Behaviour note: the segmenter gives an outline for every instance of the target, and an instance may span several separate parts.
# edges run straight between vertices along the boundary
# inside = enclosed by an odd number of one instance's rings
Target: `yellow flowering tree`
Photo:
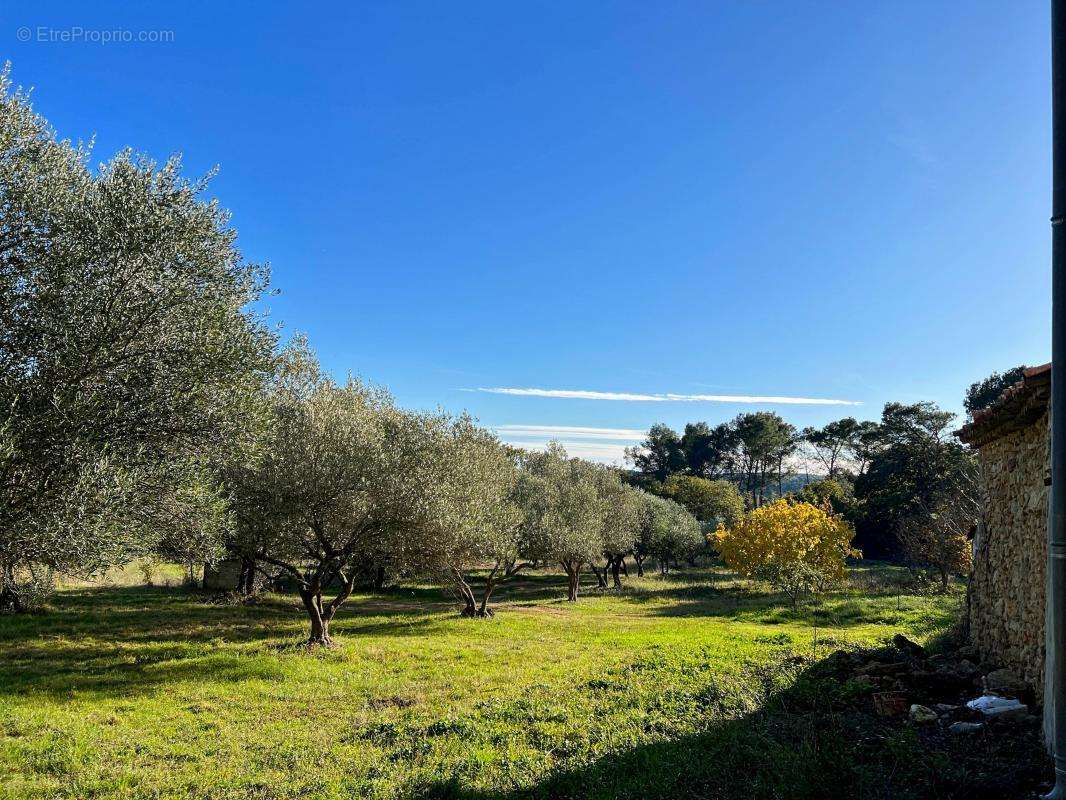
[[[862,555],[850,546],[855,532],[846,521],[808,503],[780,500],[747,512],[731,529],[720,527],[714,536],[716,548],[728,566],[744,577],[765,579],[787,593],[795,604],[801,594],[821,588],[844,577],[845,557]]]

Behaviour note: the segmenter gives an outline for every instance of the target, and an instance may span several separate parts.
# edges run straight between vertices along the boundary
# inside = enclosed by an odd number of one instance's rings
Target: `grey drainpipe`
[[[1048,570],[1049,582],[1047,618],[1050,629],[1050,644],[1046,656],[1046,669],[1049,673],[1051,693],[1045,700],[1053,703],[1053,747],[1056,777],[1055,787],[1046,797],[1055,800],[1066,800],[1066,676],[1062,669],[1066,652],[1066,0],[1052,0],[1052,191],[1052,341],[1051,458],[1052,480],[1048,529]]]

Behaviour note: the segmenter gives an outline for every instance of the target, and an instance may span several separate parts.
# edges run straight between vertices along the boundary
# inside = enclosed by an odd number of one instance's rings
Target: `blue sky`
[[[742,411],[770,408],[802,427],[844,416],[877,417],[885,401],[930,399],[958,411],[965,386],[992,370],[1049,359],[1049,14],[1046,2],[731,2],[293,3],[148,5],[8,2],[0,12],[0,39],[17,83],[34,87],[35,105],[66,138],[96,138],[97,161],[127,145],[161,159],[181,151],[190,176],[221,166],[209,192],[231,210],[245,256],[270,263],[279,294],[268,303],[274,320],[308,333],[325,365],[341,377],[349,371],[390,387],[404,406],[466,409],[513,441],[535,442],[556,434],[578,454],[608,460],[653,422],[723,421]],[[841,399],[855,406],[663,399],[661,395]],[[106,31],[167,31],[167,42],[100,42]],[[478,391],[492,388],[548,390],[548,396]]]

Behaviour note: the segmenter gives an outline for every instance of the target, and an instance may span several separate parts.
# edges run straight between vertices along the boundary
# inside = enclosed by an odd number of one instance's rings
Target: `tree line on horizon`
[[[910,404],[888,402],[879,421],[861,421],[848,417],[800,430],[772,411],[739,414],[732,420],[712,426],[705,422],[688,423],[680,434],[665,424],[653,424],[643,442],[626,452],[633,469],[629,480],[651,492],[672,496],[684,485],[690,495],[699,495],[697,488],[726,483],[736,488],[748,509],[757,508],[784,496],[830,507],[856,527],[855,545],[868,557],[918,564],[934,559],[948,571],[964,571],[968,563],[964,541],[980,513],[981,495],[975,454],[951,434],[955,415],[928,401]],[[1024,367],[975,383],[967,393],[966,406],[970,414],[995,400]],[[811,475],[809,465],[797,470],[799,459],[816,464],[816,475]],[[944,548],[942,539],[949,539],[952,546]]]

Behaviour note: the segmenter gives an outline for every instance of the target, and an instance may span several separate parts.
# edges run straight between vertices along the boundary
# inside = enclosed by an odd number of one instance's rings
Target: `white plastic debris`
[[[966,707],[981,712],[985,717],[1006,719],[1021,716],[1027,713],[1027,706],[1016,699],[999,697],[992,695],[984,695],[968,702]]]

